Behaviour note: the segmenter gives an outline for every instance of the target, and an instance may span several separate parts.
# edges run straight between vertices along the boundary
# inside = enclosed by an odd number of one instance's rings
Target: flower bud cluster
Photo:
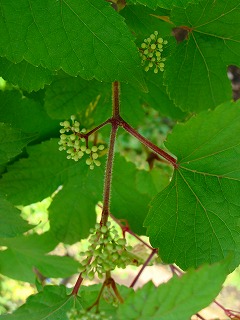
[[[71,309],[67,314],[67,316],[68,320],[111,320],[112,318],[112,316],[107,316],[105,312],[103,311],[101,311],[97,313],[90,310],[91,311],[89,311],[85,309],[81,309],[80,311],[75,309]]]
[[[95,226],[95,229],[90,229],[90,234],[89,242],[90,244],[87,251],[80,254],[86,258],[80,264],[79,270],[82,274],[82,278],[87,278],[91,280],[94,278],[96,272],[99,278],[103,278],[103,276],[106,272],[114,270],[117,267],[124,268],[131,263],[131,254],[127,251],[132,250],[132,247],[126,245],[126,240],[119,237],[118,232],[114,226],[111,227],[111,223],[108,221],[106,226],[101,226],[97,223]],[[91,256],[93,259],[89,265],[89,259]]]
[[[163,38],[159,37],[158,36],[158,31],[153,31],[155,32],[148,37],[148,38],[144,39],[144,41],[141,45],[140,51],[140,55],[142,59],[142,65],[146,67],[143,69],[147,72],[150,68],[154,68],[154,73],[158,73],[159,70],[163,72],[165,64],[164,63],[166,59],[162,57],[163,48],[168,42],[167,40],[163,40]]]
[[[67,121],[60,122],[60,125],[64,128],[60,129],[60,137],[60,141],[58,142],[59,146],[59,150],[61,151],[65,150],[67,153],[67,159],[72,159],[76,161],[80,160],[85,154],[89,156],[86,160],[86,164],[89,165],[90,169],[94,169],[94,165],[98,166],[102,165],[98,158],[99,156],[98,151],[104,150],[105,146],[103,145],[88,147],[87,143],[87,139],[85,135],[87,130],[84,128],[80,130],[80,122],[76,121],[76,117],[72,114],[71,119],[72,123],[66,120]]]

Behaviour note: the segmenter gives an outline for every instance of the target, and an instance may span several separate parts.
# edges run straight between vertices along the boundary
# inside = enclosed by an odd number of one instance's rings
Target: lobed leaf
[[[2,2],[0,25],[1,34],[0,41],[0,55],[15,63],[25,60],[35,66],[41,66],[54,72],[61,69],[73,76],[79,75],[88,80],[94,78],[98,80],[110,82],[116,80],[127,82],[131,82],[145,90],[146,89],[142,75],[138,51],[133,42],[133,38],[120,15],[105,1],[84,0],[77,2],[72,0],[56,1],[50,2],[46,0],[29,1],[25,0],[18,3],[12,0]],[[19,27],[19,16],[21,16],[21,23]]]
[[[239,139],[240,129],[239,125],[240,113],[240,103],[227,103],[220,106],[213,112],[205,112],[193,117],[183,125],[177,125],[168,139],[166,145],[171,152],[177,156],[179,166],[175,171],[171,182],[168,187],[158,194],[152,202],[150,210],[145,222],[152,245],[158,248],[161,258],[168,263],[177,263],[181,268],[185,269],[191,266],[196,267],[204,263],[211,263],[218,261],[231,254],[234,256],[230,270],[234,269],[240,262],[239,246],[240,242],[239,210],[240,202],[240,173],[239,164],[240,146]]]

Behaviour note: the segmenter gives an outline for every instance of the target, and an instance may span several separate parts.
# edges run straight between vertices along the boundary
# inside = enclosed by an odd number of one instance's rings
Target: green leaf
[[[163,74],[161,73],[156,74],[152,72],[152,70],[146,72],[145,78],[149,89],[149,93],[147,94],[142,93],[142,100],[148,104],[151,107],[157,110],[161,116],[167,116],[173,118],[171,119],[176,119],[181,120],[185,118],[187,114],[177,107],[176,106],[173,101],[169,99],[168,94],[167,96],[166,88],[163,84]]]
[[[49,278],[49,277],[62,278],[68,277],[77,272],[78,262],[68,257],[62,257],[54,255],[47,255],[48,252],[54,249],[58,242],[50,232],[40,235],[35,234],[26,236],[20,236],[15,238],[1,239],[1,245],[9,247],[7,249],[0,252],[0,273],[5,275],[11,278],[32,283],[34,283],[36,276],[33,272],[33,268],[37,268],[43,276]]]
[[[139,234],[145,234],[145,230],[142,226],[146,215],[148,211],[148,204],[150,200],[149,196],[143,193],[137,192],[136,187],[136,179],[138,171],[135,165],[127,161],[122,157],[116,155],[114,163],[113,180],[112,186],[111,209],[111,213],[115,216],[120,219],[126,219],[130,226],[131,230]]]
[[[234,64],[239,64],[240,58],[240,36],[238,30],[240,26],[239,20],[240,8],[240,4],[233,0],[225,2],[218,0],[203,0],[197,5],[189,5],[186,9],[176,8],[172,10],[171,20],[177,26],[183,26],[190,29],[187,39],[177,44],[175,51],[166,61],[165,83],[168,87],[168,91],[171,99],[184,110],[194,111],[198,112],[205,109],[212,108],[225,101],[230,100],[232,95],[230,82],[227,77],[227,65]]]
[[[67,295],[66,287],[62,286],[59,287],[55,286],[45,286],[44,291],[39,293],[35,295],[30,296],[25,304],[18,309],[11,315],[2,315],[1,318],[4,319],[25,320],[27,318],[34,320],[44,320],[42,319],[55,320],[57,319],[62,320],[68,320],[67,312],[74,308],[75,304],[79,305],[78,299],[71,295]]]
[[[78,296],[68,294],[67,290],[65,286],[45,286],[41,292],[28,298],[26,303],[18,309],[11,315],[4,315],[0,317],[3,319],[25,320],[27,316],[32,320],[41,320],[45,319],[52,320],[67,320],[70,318],[66,315],[74,310],[79,310],[86,309],[91,306],[96,300],[101,289],[102,285],[98,284],[99,285],[81,286],[81,288]],[[116,309],[111,302],[105,302],[106,297],[100,299],[100,310],[105,312],[106,316],[110,316],[116,312]],[[118,290],[123,298],[126,298],[133,290],[123,286],[118,286]],[[111,297],[113,300],[114,293],[111,291]],[[103,291],[108,293],[108,287]]]
[[[152,245],[159,248],[159,253],[164,262],[171,263],[176,262],[181,268],[185,269],[191,266],[196,267],[206,262],[211,263],[218,261],[232,253],[233,259],[230,270],[234,269],[240,262],[240,254],[239,250],[240,240],[239,210],[240,202],[240,171],[239,167],[240,155],[240,145],[239,140],[240,128],[239,124],[240,114],[240,102],[237,103],[227,103],[220,106],[213,112],[203,112],[196,117],[192,117],[187,123],[177,125],[167,140],[166,146],[178,159],[178,166],[168,187],[158,194],[153,201],[148,215],[145,221]]]
[[[208,306],[217,295],[221,289],[227,273],[226,262],[209,266],[208,265],[204,266],[198,270],[191,270],[181,277],[174,277],[167,283],[156,288],[152,283],[148,283],[143,287],[130,295],[123,305],[120,306],[118,310],[118,319],[139,320],[183,320],[190,319],[195,313]]]
[[[59,240],[68,243],[74,243],[87,236],[90,228],[94,226],[96,217],[95,212],[95,206],[102,197],[103,170],[96,169],[92,172],[86,164],[84,159],[76,163],[75,161],[66,159],[66,153],[58,151],[58,139],[53,139],[39,145],[33,146],[28,148],[29,158],[18,161],[8,168],[8,173],[4,175],[0,183],[2,189],[7,195],[9,200],[15,204],[20,204],[25,205],[37,202],[49,196],[62,185],[62,190],[55,196],[49,209],[50,215],[50,222],[51,228]]]
[[[150,36],[154,31],[158,31],[161,36],[164,35],[165,37],[167,33],[168,37],[171,33],[171,29],[172,25],[164,23],[164,20],[159,19],[159,17],[165,17],[169,16],[169,11],[164,9],[152,10],[144,6],[138,5],[137,6],[133,5],[127,5],[120,13],[124,18],[129,28],[136,36],[138,41],[141,41],[140,44],[142,43],[144,39]]]
[[[4,123],[0,122],[0,164],[6,163],[7,162],[12,158],[21,153],[23,148],[31,141],[36,137],[36,133],[26,133],[21,130],[17,128],[14,128],[9,124]]]
[[[36,138],[41,139],[45,139],[55,133],[59,131],[59,122],[50,118],[47,114],[40,102],[26,97],[23,97],[19,91],[15,90],[0,92],[0,108],[1,120],[4,122],[10,123],[12,126],[20,129],[25,132],[30,133],[34,132],[37,133]]]
[[[0,237],[13,237],[25,232],[32,228],[34,226],[29,225],[26,221],[21,218],[20,215],[21,211],[16,208],[4,198],[0,197],[0,218],[1,222],[0,227]]]
[[[191,1],[191,3],[195,3],[199,1],[200,0],[127,0],[127,3],[132,4],[140,4],[148,7],[152,9],[157,9],[155,8],[159,7],[167,9],[171,9],[175,6],[185,8]]]
[[[72,0],[56,1],[50,2],[46,0],[30,1],[25,0],[20,3],[11,0],[2,4],[0,26],[1,33],[0,42],[0,54],[13,62],[17,63],[25,60],[35,66],[41,66],[52,71],[63,69],[66,73],[74,76],[79,75],[85,79],[90,79],[95,78],[98,80],[110,82],[116,80],[127,82],[131,82],[141,87],[146,90],[143,78],[138,51],[133,42],[133,38],[122,18],[105,0],[84,0],[77,2]],[[19,16],[21,16],[21,28],[18,24]]]
[[[50,217],[50,223],[51,229],[59,240],[63,242],[72,244],[78,241],[82,238],[86,238],[89,234],[89,229],[93,227],[96,221],[95,207],[98,202],[102,200],[103,180],[103,170],[98,170],[101,168],[96,168],[92,172],[86,164],[83,158],[78,165],[78,169],[65,185],[63,182],[63,188],[56,196],[49,209]]]
[[[71,77],[67,75],[62,75],[55,78],[52,84],[47,88],[45,96],[45,107],[48,113],[52,118],[61,120],[64,119],[69,119],[72,114],[78,115],[81,120],[90,117],[90,115],[96,108],[98,113],[103,113],[103,108],[106,109],[104,104],[107,104],[109,111],[108,115],[104,112],[106,118],[111,116],[111,84],[102,83],[95,80],[87,81],[79,77]],[[92,107],[90,111],[89,104],[92,103]],[[96,113],[93,117],[96,123]]]
[[[151,197],[159,192],[163,189],[168,185],[170,179],[170,175],[169,171],[162,169],[156,167],[149,171],[143,170],[139,170],[137,173],[136,178],[137,190],[143,194],[148,194],[150,198]]]
[[[18,63],[13,63],[5,58],[0,58],[0,73],[1,77],[14,85],[18,85],[20,88],[29,92],[38,90],[42,88],[47,84],[51,83],[53,77],[52,72],[40,66],[36,67],[30,64],[25,61]]]

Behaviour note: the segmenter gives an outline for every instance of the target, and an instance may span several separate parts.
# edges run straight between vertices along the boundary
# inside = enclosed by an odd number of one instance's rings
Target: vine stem
[[[100,225],[106,225],[110,212],[110,201],[111,191],[112,175],[114,155],[114,149],[116,138],[118,127],[119,125],[117,119],[119,118],[120,106],[120,82],[116,81],[112,83],[112,119],[110,120],[112,127],[110,136],[110,140],[108,153],[104,180],[103,201],[103,205],[101,218]]]
[[[173,166],[176,170],[178,167],[177,160],[169,154],[163,150],[158,147],[150,141],[144,137],[139,133],[131,126],[125,121],[122,119],[121,118],[120,125],[122,127],[129,133],[135,137],[143,144],[147,147],[152,150],[156,153],[161,156],[173,165]]]
[[[75,284],[71,293],[71,295],[77,295],[80,287],[84,279],[82,277],[82,271],[79,275],[77,280]],[[88,264],[90,264],[92,259],[92,257],[90,257],[88,261]]]

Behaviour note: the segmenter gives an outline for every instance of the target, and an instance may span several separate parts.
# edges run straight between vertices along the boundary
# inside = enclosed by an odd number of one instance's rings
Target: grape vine
[[[239,302],[225,300],[223,293],[231,285],[239,301],[240,191],[239,165],[240,161],[239,126],[240,113],[239,90],[240,42],[240,4],[235,1],[207,0],[120,0],[8,1],[0,0],[0,174],[0,320],[51,319],[73,320],[78,319],[134,320],[165,319],[187,320],[240,319]],[[144,279],[148,271],[160,269],[167,273],[168,280],[160,285]],[[157,279],[163,275],[158,271]]]

